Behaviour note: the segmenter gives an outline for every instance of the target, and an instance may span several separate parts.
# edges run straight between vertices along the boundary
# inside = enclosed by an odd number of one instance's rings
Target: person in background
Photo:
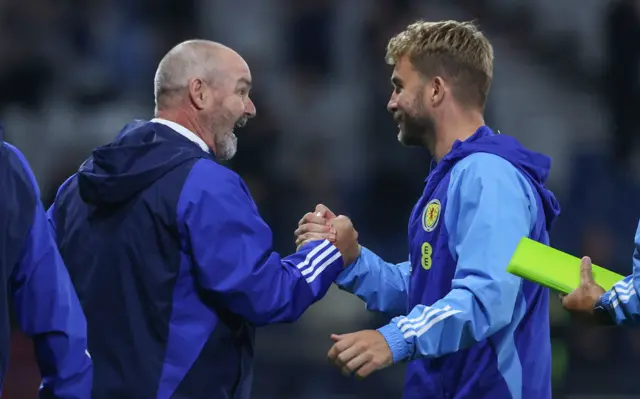
[[[633,273],[618,282],[607,292],[594,281],[590,257],[582,257],[580,273],[580,286],[567,295],[562,297],[562,303],[564,308],[586,322],[601,325],[640,325],[640,319],[640,273],[640,223],[635,234],[635,248],[632,261]]]
[[[0,389],[7,369],[10,345],[10,302],[12,302],[16,319],[23,332],[32,338],[37,362],[42,376],[42,381],[39,398],[76,399],[90,399],[92,384],[92,362],[87,348],[86,321],[77,296],[51,233],[44,208],[40,200],[40,192],[34,176],[23,154],[16,148],[2,140],[2,128],[0,125],[0,180],[2,184],[2,199],[0,203],[0,280],[4,293],[0,313]]]

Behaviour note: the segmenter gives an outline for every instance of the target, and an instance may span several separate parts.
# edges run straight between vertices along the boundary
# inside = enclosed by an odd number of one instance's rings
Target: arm
[[[49,208],[46,213],[50,231],[54,239],[54,242],[57,242],[57,237],[56,226],[54,218],[55,208],[55,204],[57,200],[61,194],[68,186],[72,181],[76,175],[73,175],[67,179],[58,189],[56,196],[56,200]]]
[[[449,248],[457,264],[451,291],[443,298],[430,306],[417,305],[407,316],[393,319],[390,324],[379,329],[391,348],[394,363],[406,358],[438,357],[464,349],[475,343],[483,340],[509,324],[512,319],[522,280],[506,272],[506,266],[520,239],[528,235],[535,222],[536,206],[530,186],[524,177],[507,161],[490,154],[474,154],[459,162],[452,172],[444,218],[449,235]]]
[[[342,257],[337,248],[328,241],[316,241],[306,244],[296,253],[284,258],[272,251],[272,235],[270,229],[261,218],[246,188],[238,176],[208,160],[202,160],[195,164],[184,186],[178,205],[178,219],[183,228],[183,239],[194,260],[197,280],[202,288],[212,294],[216,302],[255,325],[295,321],[311,305],[324,296],[343,267]]]
[[[608,315],[615,324],[624,325],[640,325],[640,298],[637,293],[640,292],[640,223],[635,236],[635,249],[633,257],[633,274],[625,278],[614,285],[611,290],[603,294],[597,302],[595,307],[596,313],[602,312]]]
[[[356,295],[364,301],[368,310],[382,312],[394,315],[403,314],[406,310],[407,295],[411,271],[411,262],[404,262],[397,264],[387,263],[374,253],[366,248],[362,247],[361,255],[355,263],[348,267],[338,276],[336,283],[340,288]]]
[[[43,380],[40,393],[40,398],[54,398],[83,399],[90,397],[92,378],[92,364],[87,350],[86,335],[86,321],[79,302],[65,267],[50,233],[44,209],[39,200],[39,193],[34,179],[30,182],[34,189],[35,206],[30,212],[35,212],[33,222],[22,249],[22,256],[11,277],[11,287],[17,319],[22,330],[33,339],[36,357]]]

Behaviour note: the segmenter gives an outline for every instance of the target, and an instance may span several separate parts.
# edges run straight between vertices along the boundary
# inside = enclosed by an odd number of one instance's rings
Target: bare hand
[[[581,261],[580,270],[580,286],[566,296],[562,297],[562,306],[567,310],[582,318],[590,319],[594,312],[594,306],[599,299],[606,291],[597,284],[593,278],[592,269],[592,263],[590,257],[583,257]]]
[[[358,234],[349,218],[345,216],[336,216],[330,209],[319,203],[313,213],[307,213],[299,222],[299,227],[295,232],[297,249],[308,242],[327,239],[333,243],[339,250],[343,256],[343,262],[345,266],[351,265],[360,255],[361,248],[358,242]]]
[[[336,233],[336,238],[334,244],[336,246],[343,256],[343,262],[345,267],[350,265],[357,260],[360,255],[361,247],[358,242],[358,233],[355,229],[350,219],[346,216],[340,215],[330,222],[332,227]]]
[[[359,378],[365,378],[374,372],[389,366],[393,363],[393,355],[386,341],[381,333],[375,330],[364,330],[355,333],[340,335],[331,335],[331,338],[335,343],[328,353],[328,357],[335,365],[341,369],[344,375],[351,375],[354,371]]]
[[[296,238],[296,245],[298,250],[303,245],[311,241],[326,239],[334,243],[336,239],[336,230],[331,226],[330,221],[336,218],[336,216],[330,209],[323,205],[320,204],[316,206],[315,211],[305,214],[298,224],[298,228],[295,230],[294,234]]]

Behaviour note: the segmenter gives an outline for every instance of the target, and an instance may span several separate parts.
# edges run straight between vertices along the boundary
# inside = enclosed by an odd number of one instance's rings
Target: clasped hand
[[[297,249],[309,242],[319,240],[328,240],[335,245],[342,254],[345,267],[353,263],[360,256],[360,246],[358,243],[358,234],[349,218],[343,215],[337,216],[326,206],[320,204],[316,206],[315,211],[305,214],[298,224],[298,228],[294,232],[296,239],[296,243]]]

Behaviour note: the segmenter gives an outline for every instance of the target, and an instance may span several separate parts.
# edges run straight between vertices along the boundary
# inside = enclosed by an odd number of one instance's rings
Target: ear
[[[437,106],[443,102],[445,94],[445,84],[444,80],[441,76],[437,76],[431,80],[430,87],[430,91],[428,94],[427,92],[429,101],[433,107]]]
[[[189,96],[192,103],[196,109],[200,110],[205,109],[209,100],[209,95],[206,84],[203,80],[198,78],[195,78],[190,80],[188,84]]]

